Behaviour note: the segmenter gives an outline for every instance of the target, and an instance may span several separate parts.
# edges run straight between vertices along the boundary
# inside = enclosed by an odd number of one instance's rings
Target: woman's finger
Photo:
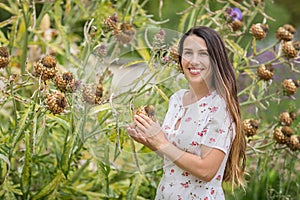
[[[144,122],[147,122],[150,126],[152,124],[153,120],[147,116],[143,114],[139,114],[140,117],[146,121]]]
[[[138,128],[143,132],[145,132],[147,126],[148,128],[149,124],[144,121],[146,120],[144,120],[140,117],[139,116],[135,116],[134,120],[137,126],[137,128]]]

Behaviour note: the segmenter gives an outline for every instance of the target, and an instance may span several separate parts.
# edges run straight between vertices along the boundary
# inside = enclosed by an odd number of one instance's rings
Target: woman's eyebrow
[[[189,48],[185,48],[182,50],[188,50],[192,51],[194,49]],[[208,51],[208,49],[198,49],[200,50],[196,50],[199,51]]]

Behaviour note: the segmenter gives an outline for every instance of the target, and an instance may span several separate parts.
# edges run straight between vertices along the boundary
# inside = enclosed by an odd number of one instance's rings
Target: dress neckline
[[[212,90],[214,91],[208,93],[208,94],[204,96],[200,99],[192,103],[185,105],[183,104],[183,100],[185,93],[189,91],[188,89],[183,89],[183,91],[181,95],[181,101],[180,101],[182,106],[185,108],[187,108],[200,102],[214,94],[216,94],[216,90]]]

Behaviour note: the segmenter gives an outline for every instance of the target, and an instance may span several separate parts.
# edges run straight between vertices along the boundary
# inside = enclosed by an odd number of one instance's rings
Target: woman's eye
[[[187,55],[192,55],[192,53],[190,52],[184,52],[184,55],[189,56]]]
[[[199,55],[202,56],[208,56],[208,52],[204,51],[202,52],[200,52]]]

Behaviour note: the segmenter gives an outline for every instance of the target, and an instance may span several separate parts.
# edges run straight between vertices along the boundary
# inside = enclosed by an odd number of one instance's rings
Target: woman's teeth
[[[200,74],[202,70],[203,72],[203,69],[189,69],[190,73],[193,74]]]

